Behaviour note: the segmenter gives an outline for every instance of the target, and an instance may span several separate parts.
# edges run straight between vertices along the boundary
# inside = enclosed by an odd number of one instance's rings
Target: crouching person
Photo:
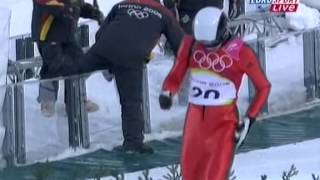
[[[148,61],[152,50],[158,41],[161,35],[164,34],[171,46],[174,53],[176,54],[184,34],[173,14],[165,7],[160,4],[157,0],[125,0],[113,6],[111,10],[96,35],[96,41],[90,49],[80,61],[76,61],[73,67],[79,68],[76,73],[82,73],[104,69],[108,69],[114,75],[119,94],[122,116],[122,127],[124,140],[122,149],[126,152],[131,153],[153,153],[153,148],[143,142],[144,137],[143,133],[145,121],[143,117],[142,105],[143,99],[143,70],[144,66]]]

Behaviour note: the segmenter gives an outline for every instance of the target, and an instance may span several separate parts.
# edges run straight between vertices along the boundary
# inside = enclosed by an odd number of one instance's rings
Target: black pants
[[[41,69],[40,74],[41,79],[47,79],[62,76],[68,72],[71,65],[72,67],[74,63],[83,56],[82,48],[75,42],[70,42],[60,43],[50,42],[37,42],[38,49],[43,60],[43,64]],[[48,102],[56,102],[57,98],[59,86],[59,81],[49,81],[47,82],[40,82],[38,101],[41,103]]]
[[[114,74],[119,95],[121,107],[122,127],[124,139],[124,146],[136,146],[140,145],[143,141],[144,118],[143,117],[143,76],[143,60],[140,61],[141,63],[134,66],[126,66],[119,64],[114,63],[106,58],[98,55],[89,50],[78,63],[77,67],[79,68],[77,73],[85,73],[97,70],[108,69]],[[132,57],[125,60],[119,60],[122,62],[126,61],[139,60]],[[106,97],[107,99],[108,92],[106,92]]]

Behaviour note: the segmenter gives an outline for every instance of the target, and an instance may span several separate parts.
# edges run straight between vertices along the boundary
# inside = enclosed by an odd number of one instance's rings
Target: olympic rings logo
[[[231,67],[233,65],[233,61],[231,57],[227,55],[224,55],[220,56],[216,53],[215,52],[211,52],[207,54],[203,51],[197,50],[193,53],[193,58],[195,62],[199,65],[200,68],[209,70],[210,68],[216,72],[221,72],[226,69]]]
[[[143,11],[134,9],[128,9],[127,12],[129,16],[134,16],[139,19],[144,19],[149,17],[149,16],[148,12]]]

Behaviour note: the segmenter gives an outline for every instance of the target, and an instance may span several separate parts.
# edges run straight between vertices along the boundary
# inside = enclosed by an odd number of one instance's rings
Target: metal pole
[[[148,72],[147,67],[148,66],[144,65],[143,74],[143,113],[145,124],[144,129],[144,133],[151,133],[151,129],[150,114],[149,94],[148,77]]]
[[[320,96],[320,51],[319,53],[320,45],[320,41],[319,43],[320,35],[320,30],[318,29],[316,29],[313,31],[315,39],[314,37],[313,41],[314,47],[313,51],[314,55],[314,61],[315,67],[314,65],[315,77],[315,94],[316,98],[319,98]]]
[[[306,88],[306,97],[307,101],[310,101],[314,99],[315,97],[315,89],[316,79],[315,60],[315,36],[314,31],[309,31],[311,32],[304,32],[303,35],[303,46],[304,66],[304,85]]]
[[[26,162],[26,158],[25,139],[25,125],[24,98],[24,86],[22,85],[15,85],[14,88],[14,104],[15,110],[14,108],[15,116],[15,131],[16,151],[17,163],[23,164]]]
[[[7,166],[8,167],[14,167],[15,163],[15,151],[14,124],[14,107],[13,90],[12,86],[7,86],[6,89],[5,99],[4,100],[2,110],[3,124],[5,128],[5,134],[2,148],[4,159],[6,160]]]
[[[78,127],[79,121],[76,110],[78,105],[79,104],[75,103],[75,99],[77,98],[77,95],[75,94],[77,86],[75,85],[75,81],[72,79],[66,79],[65,82],[65,97],[67,114],[68,118],[69,134],[69,146],[75,149],[75,148],[79,147],[79,125]]]
[[[86,92],[85,79],[77,77],[78,78],[72,78],[65,80],[66,96],[66,102],[68,119],[69,131],[69,143],[70,147],[75,148],[79,147],[80,145],[85,148],[89,148],[90,144],[89,130],[88,123],[88,115],[86,109],[85,110]]]
[[[83,148],[89,148],[90,146],[90,138],[89,131],[88,118],[88,114],[86,108],[86,102],[87,98],[86,93],[86,87],[85,80],[87,80],[83,77],[79,79],[78,78],[79,84],[79,102],[80,108],[79,106],[80,116],[80,120],[79,124],[80,128],[80,141]]]

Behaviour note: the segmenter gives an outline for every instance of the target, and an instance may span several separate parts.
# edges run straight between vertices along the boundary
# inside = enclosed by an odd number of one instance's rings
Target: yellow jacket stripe
[[[45,19],[41,29],[40,36],[40,40],[42,41],[46,40],[47,35],[53,22],[54,18],[52,15],[51,15],[46,18]],[[52,0],[48,2],[47,1],[46,5],[53,6],[64,6],[64,3],[60,2],[59,2],[56,0]]]
[[[60,2],[59,2],[56,0],[50,0],[52,1],[48,1],[46,4],[46,5],[59,6],[64,6],[64,3]]]
[[[53,22],[54,18],[52,15],[51,15],[47,17],[41,29],[40,36],[40,40],[42,41],[46,40],[47,35]]]

